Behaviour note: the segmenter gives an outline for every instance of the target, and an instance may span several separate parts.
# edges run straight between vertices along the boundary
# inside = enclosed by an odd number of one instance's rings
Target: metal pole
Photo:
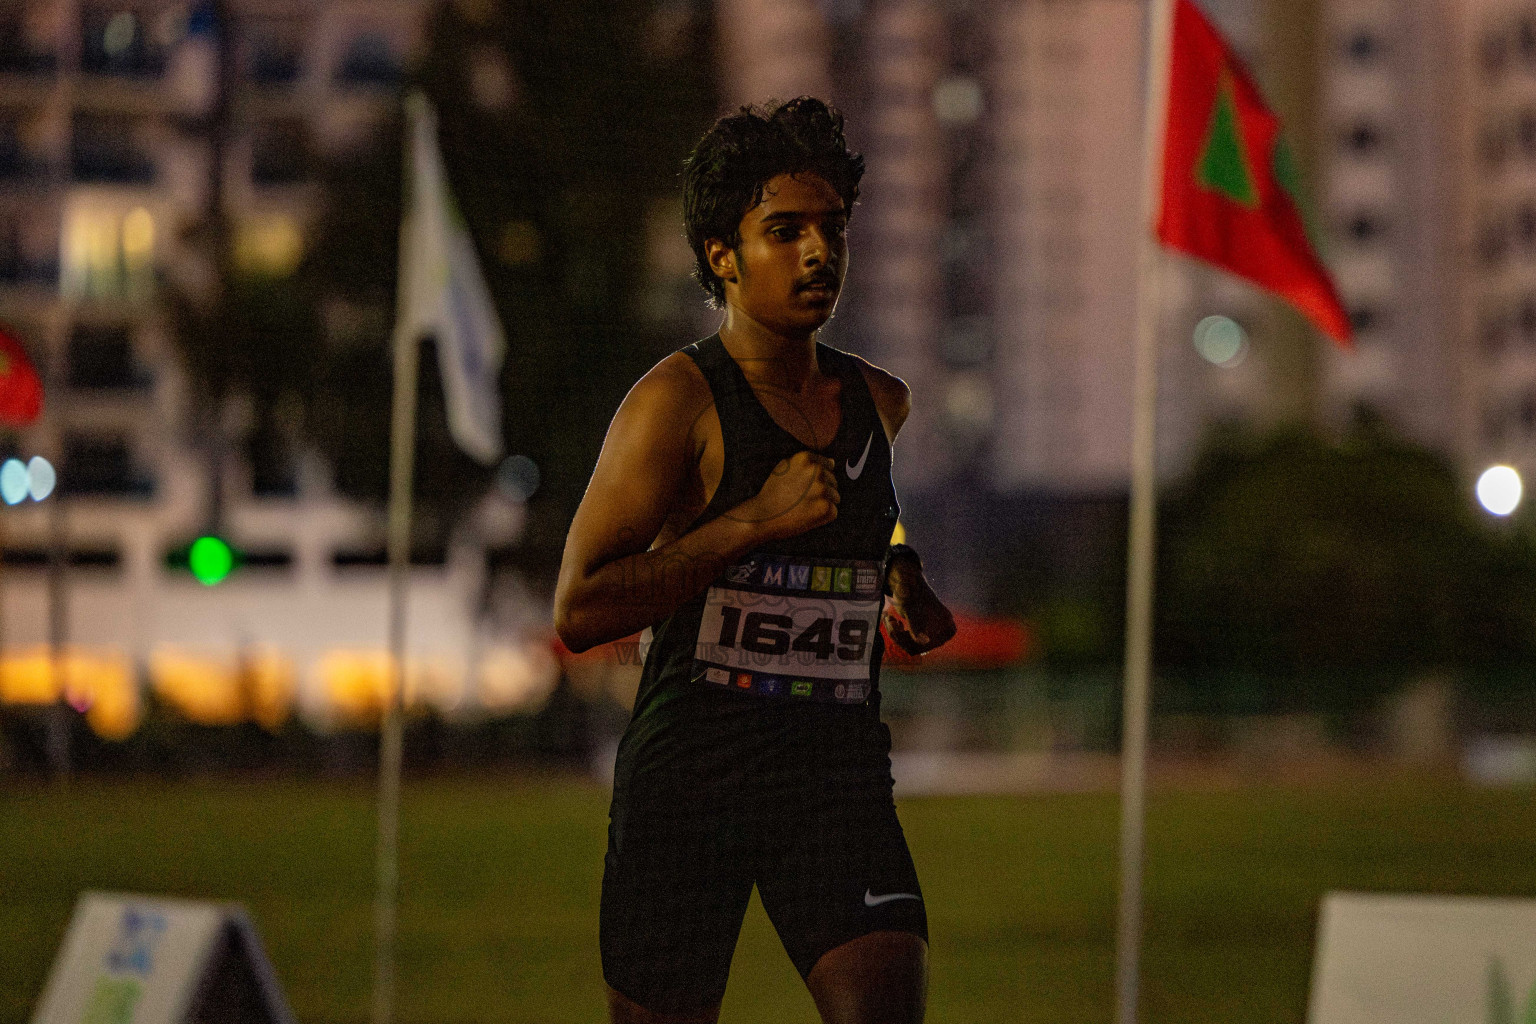
[[[402,703],[406,658],[406,605],[409,581],[414,446],[419,348],[418,339],[398,330],[395,340],[388,530],[389,586],[388,642],[393,666],[381,727],[378,802],[377,877],[375,913],[377,942],[373,1024],[391,1024],[394,992],[394,949],[397,911],[399,806],[403,742]]]
[[[70,734],[72,711],[65,692],[64,649],[68,641],[68,545],[65,488],[57,486],[48,503],[48,537],[47,615],[49,671],[58,693],[48,711],[46,726],[47,755],[51,774],[58,783],[68,782],[71,767]],[[56,349],[50,358],[48,403],[50,415],[59,441],[58,451],[62,456],[64,425],[63,405],[67,379],[64,352]]]
[[[1148,50],[1144,122],[1143,192],[1137,282],[1131,492],[1127,582],[1127,614],[1123,716],[1119,902],[1116,941],[1116,1024],[1135,1024],[1137,1018],[1142,915],[1147,740],[1151,678],[1151,623],[1155,550],[1156,480],[1156,413],[1160,254],[1152,229],[1161,189],[1162,138],[1167,104],[1173,0],[1152,0],[1149,11]]]

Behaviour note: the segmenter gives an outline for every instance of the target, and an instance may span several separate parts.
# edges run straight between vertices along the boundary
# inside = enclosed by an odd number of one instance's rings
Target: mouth
[[[827,273],[815,275],[796,285],[796,293],[812,298],[833,298],[838,292],[838,282],[835,275]]]

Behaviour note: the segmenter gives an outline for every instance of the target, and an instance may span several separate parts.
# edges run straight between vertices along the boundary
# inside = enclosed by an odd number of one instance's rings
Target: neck
[[[751,378],[763,380],[779,388],[792,391],[806,390],[820,375],[816,355],[816,330],[801,334],[787,334],[776,331],[757,321],[733,304],[728,304],[719,334],[729,354],[741,364],[744,372]]]

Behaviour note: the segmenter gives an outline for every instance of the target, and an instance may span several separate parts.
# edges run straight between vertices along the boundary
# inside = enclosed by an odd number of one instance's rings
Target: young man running
[[[817,342],[815,333],[831,317],[849,261],[845,232],[863,170],[863,158],[847,151],[841,115],[811,97],[724,118],[697,144],[686,169],[685,217],[701,283],[725,313],[719,334],[667,356],[637,383],[618,409],[568,538],[555,599],[556,630],[574,652],[643,630],[648,649],[633,716],[618,751],[602,895],[600,942],[612,1020],[621,1024],[716,1022],[737,937],[753,885],[827,1024],[914,1024],[923,1018],[927,981],[927,922],[918,880],[892,801],[888,730],[879,719],[880,624],[912,653],[933,648],[953,636],[953,618],[926,584],[915,552],[889,543],[899,510],[890,477],[890,447],[909,410],[904,382],[858,357]]]

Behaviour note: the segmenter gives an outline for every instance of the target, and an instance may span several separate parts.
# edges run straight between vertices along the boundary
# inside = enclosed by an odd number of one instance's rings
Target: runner
[[[612,1021],[624,1024],[717,1021],[736,940],[753,885],[827,1024],[905,1024],[923,1019],[927,984],[927,923],[922,893],[892,800],[889,729],[879,720],[880,621],[899,644],[917,654],[951,638],[954,620],[926,583],[915,551],[889,543],[899,510],[890,475],[891,445],[909,411],[909,389],[899,378],[815,338],[833,312],[849,261],[845,233],[864,163],[846,148],[841,115],[819,100],[803,98],[722,118],[697,145],[686,166],[685,219],[700,282],[725,315],[718,334],[665,357],[636,384],[618,409],[568,538],[555,599],[556,630],[573,652],[643,631],[647,653],[632,720],[619,746],[602,892],[600,942]]]

